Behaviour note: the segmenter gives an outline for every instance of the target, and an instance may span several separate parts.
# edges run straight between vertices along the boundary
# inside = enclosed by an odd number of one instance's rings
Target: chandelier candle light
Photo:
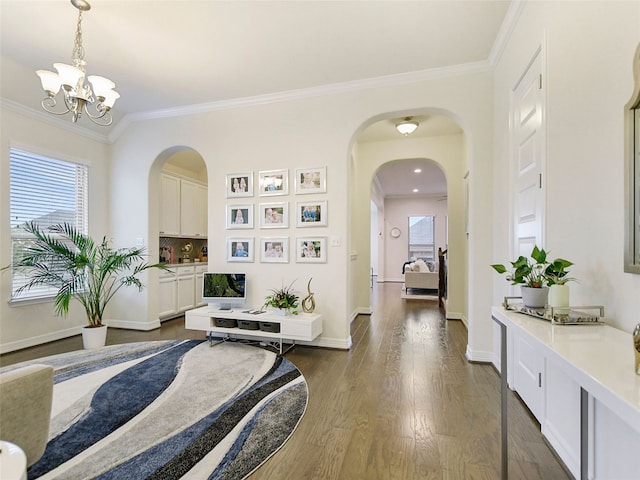
[[[72,112],[72,120],[75,124],[84,111],[93,123],[104,126],[109,126],[112,122],[110,111],[116,101],[120,96],[114,89],[115,83],[104,77],[93,75],[86,77],[92,86],[85,84],[86,68],[86,63],[84,59],[84,49],[82,43],[82,12],[90,10],[90,4],[84,0],[71,0],[72,4],[78,9],[78,19],[72,58],[73,65],[58,63],[53,64],[58,73],[45,70],[39,70],[35,73],[40,77],[43,89],[47,92],[47,96],[42,102],[43,109],[50,113],[57,115],[63,115]],[[56,97],[62,86],[66,110],[62,111],[52,110],[57,106]],[[88,109],[92,105],[95,110],[93,115]]]

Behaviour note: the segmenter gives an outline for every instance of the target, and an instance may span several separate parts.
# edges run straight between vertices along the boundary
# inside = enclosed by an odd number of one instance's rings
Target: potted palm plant
[[[83,340],[86,349],[104,345],[106,338],[106,327],[103,323],[103,316],[108,303],[122,287],[134,285],[140,290],[144,287],[137,275],[143,271],[152,268],[166,269],[163,263],[150,264],[142,261],[145,256],[144,247],[115,249],[110,246],[105,236],[99,244],[89,236],[80,232],[72,225],[67,223],[50,226],[47,234],[34,221],[25,225],[24,230],[33,236],[33,241],[16,255],[12,264],[6,267],[22,271],[29,281],[16,290],[17,294],[36,286],[45,285],[57,288],[54,305],[56,315],[67,316],[72,298],[78,300],[86,310],[87,324],[83,330]],[[90,339],[97,333],[100,339],[96,342]]]
[[[299,311],[295,310],[298,306],[299,296],[295,294],[292,288],[294,282],[286,287],[282,287],[278,289],[271,289],[272,294],[265,297],[265,303],[263,304],[263,308],[270,307],[277,309],[276,312],[282,315],[286,315],[290,314],[297,315]]]

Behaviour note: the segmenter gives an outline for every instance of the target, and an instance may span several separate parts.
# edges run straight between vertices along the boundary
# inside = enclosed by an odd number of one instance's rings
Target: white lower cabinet
[[[202,295],[202,283],[203,273],[207,271],[207,265],[187,265],[183,266],[175,266],[170,268],[172,273],[164,272],[159,276],[159,291],[160,295],[159,318],[166,318],[178,315],[187,310],[193,309],[197,305],[201,305]]]
[[[543,376],[545,361],[544,355],[541,355],[531,343],[521,336],[515,336],[513,341],[514,343],[514,361],[513,386],[536,418],[541,424],[544,417],[544,399]]]
[[[500,307],[493,307],[493,318],[506,327],[506,344],[507,379],[510,387],[515,390],[540,423],[543,435],[575,478],[587,478],[591,480],[640,480],[638,461],[640,449],[640,378],[634,372],[631,334],[606,325],[556,325],[537,319],[506,311]],[[583,391],[586,408],[581,410]]]
[[[176,268],[170,268],[169,271],[162,271],[159,276],[159,317],[161,318],[173,315],[177,312],[177,285],[175,272]]]

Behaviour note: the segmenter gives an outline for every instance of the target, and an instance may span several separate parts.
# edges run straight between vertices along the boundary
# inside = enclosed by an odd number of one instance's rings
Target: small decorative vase
[[[640,376],[640,322],[635,328],[633,334],[633,339],[635,358],[635,373]]]
[[[94,349],[104,347],[106,343],[107,327],[105,324],[99,327],[82,327],[82,335],[83,345],[84,349]]]
[[[286,316],[290,314],[290,310],[288,309],[281,308],[277,308],[272,312],[276,315],[281,316]]]
[[[544,308],[547,304],[549,289],[548,287],[542,287],[538,288],[521,286],[521,291],[523,302],[526,307],[535,308]]]
[[[569,285],[563,284],[565,285],[553,285],[549,287],[548,300],[548,308],[554,308],[554,312],[565,314],[569,312],[570,289]]]

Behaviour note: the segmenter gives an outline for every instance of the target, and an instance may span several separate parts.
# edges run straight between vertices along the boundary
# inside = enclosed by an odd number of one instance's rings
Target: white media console
[[[280,315],[268,312],[256,314],[250,313],[245,309],[223,310],[216,310],[209,306],[205,306],[185,312],[185,328],[189,329],[206,331],[210,339],[214,334],[223,335],[225,339],[234,337],[259,337],[271,342],[276,342],[278,350],[281,355],[295,346],[295,341],[314,341],[322,332],[322,316],[318,314]],[[279,332],[234,327],[216,326],[216,319],[234,320],[238,322],[256,322],[269,325]],[[288,340],[292,342],[287,350],[283,351],[283,340]]]

